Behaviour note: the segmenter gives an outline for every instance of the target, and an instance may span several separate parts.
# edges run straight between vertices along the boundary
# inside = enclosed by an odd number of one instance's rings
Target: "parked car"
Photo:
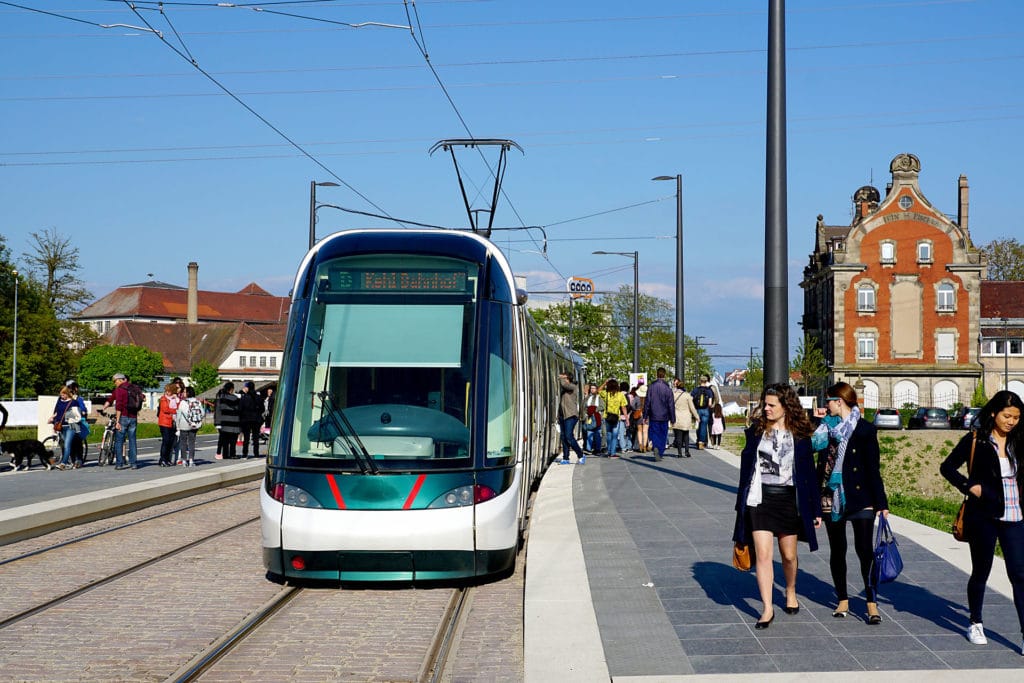
[[[877,429],[902,429],[902,423],[899,411],[893,408],[879,408],[876,411],[872,422]]]
[[[950,417],[950,426],[954,429],[971,429],[975,418],[980,412],[981,408],[975,407],[960,407]]]
[[[922,407],[917,409],[916,413],[908,420],[908,429],[950,429],[950,422],[948,413],[946,409],[933,407]]]

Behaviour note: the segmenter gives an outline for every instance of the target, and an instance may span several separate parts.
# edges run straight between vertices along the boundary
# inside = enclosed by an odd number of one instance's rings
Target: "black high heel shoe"
[[[757,621],[755,624],[755,629],[760,630],[767,629],[775,618],[774,611],[772,617],[765,621]]]
[[[800,610],[800,606],[798,605],[793,607],[787,606],[784,607],[784,611],[788,614],[793,615],[798,614]]]

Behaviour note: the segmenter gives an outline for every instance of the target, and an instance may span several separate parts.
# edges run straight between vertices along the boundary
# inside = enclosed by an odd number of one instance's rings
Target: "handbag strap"
[[[972,442],[968,463],[968,468],[967,473],[968,479],[970,479],[973,466],[973,461],[977,440],[977,432],[973,430],[971,432],[972,438]],[[970,498],[969,493],[964,493],[964,503]]]
[[[875,543],[876,547],[884,542],[890,544],[895,542],[895,538],[890,525],[887,519],[884,515],[878,515],[878,520]]]

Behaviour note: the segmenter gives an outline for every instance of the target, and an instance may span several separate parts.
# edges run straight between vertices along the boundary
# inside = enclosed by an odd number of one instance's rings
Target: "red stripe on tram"
[[[339,509],[346,509],[345,503],[335,480],[335,476],[332,474],[327,474],[326,476],[329,486]]]
[[[418,477],[408,497],[403,506],[403,509],[410,509],[413,502],[418,493],[421,488],[426,475],[421,473]]]

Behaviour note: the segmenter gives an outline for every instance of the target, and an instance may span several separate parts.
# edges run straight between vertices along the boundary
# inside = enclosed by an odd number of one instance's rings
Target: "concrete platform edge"
[[[525,678],[526,682],[609,680],[609,674],[590,590],[584,558],[573,506],[573,466],[552,465],[544,477],[534,502],[527,551],[524,606],[524,648]]]
[[[236,464],[218,468],[173,475],[163,479],[134,483],[108,489],[0,510],[0,545],[30,538],[88,521],[100,519],[161,502],[261,478],[265,469],[265,463],[261,460]]]

